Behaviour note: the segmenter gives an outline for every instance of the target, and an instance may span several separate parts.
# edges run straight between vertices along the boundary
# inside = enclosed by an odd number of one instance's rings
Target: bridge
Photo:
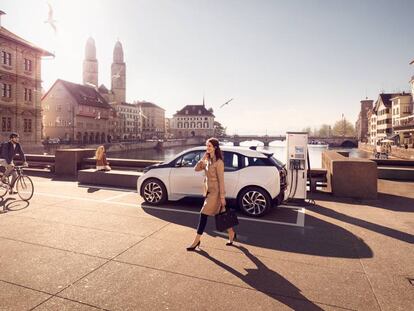
[[[253,140],[262,142],[265,146],[269,146],[270,143],[274,141],[282,141],[286,140],[286,135],[273,136],[267,135],[229,135],[222,138],[220,138],[224,141],[232,142],[236,146],[240,146],[240,142],[251,141]],[[331,147],[358,147],[358,141],[356,137],[333,136],[326,138],[319,137],[315,137],[309,136],[309,143],[322,144],[327,144]]]

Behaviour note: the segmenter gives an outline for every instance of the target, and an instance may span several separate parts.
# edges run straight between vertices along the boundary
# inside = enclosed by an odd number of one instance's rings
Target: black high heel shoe
[[[232,246],[234,241],[237,239],[237,233],[235,232],[234,234],[233,241],[230,241],[226,243],[226,246]]]
[[[191,247],[187,247],[186,250],[189,251],[193,251],[198,247],[200,246],[201,242],[200,240],[195,246]]]

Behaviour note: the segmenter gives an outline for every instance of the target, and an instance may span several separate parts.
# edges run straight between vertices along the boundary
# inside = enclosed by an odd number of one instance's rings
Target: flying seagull
[[[224,106],[229,104],[233,99],[233,98],[229,100],[220,106],[220,108],[224,107]]]
[[[48,1],[47,5],[48,3],[49,10],[48,15],[48,19],[43,23],[48,23],[53,28],[55,33],[57,32],[56,23],[55,25],[56,21],[56,20],[53,19],[53,9],[50,3]]]
[[[118,79],[121,77],[120,74],[122,70],[122,68],[120,68],[118,72],[116,74],[112,75],[113,78]]]
[[[147,119],[149,118],[143,114],[141,106],[139,106],[139,116],[144,118]]]

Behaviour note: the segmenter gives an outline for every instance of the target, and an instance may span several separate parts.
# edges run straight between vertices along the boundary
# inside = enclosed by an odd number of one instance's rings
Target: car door
[[[195,172],[194,168],[197,163],[202,157],[206,151],[190,151],[179,158],[175,161],[174,166],[171,170],[170,177],[170,189],[173,194],[179,194],[189,196],[203,196],[203,183],[205,175],[204,171]]]
[[[236,153],[225,151],[223,153],[224,159],[224,175],[225,185],[226,197],[231,198],[235,198],[237,195],[236,190],[239,178],[239,168],[240,156]]]

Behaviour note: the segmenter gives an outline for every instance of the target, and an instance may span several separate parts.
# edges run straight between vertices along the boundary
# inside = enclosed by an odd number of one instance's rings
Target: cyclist
[[[12,188],[16,179],[18,176],[14,168],[14,158],[18,153],[24,160],[23,166],[28,166],[25,155],[19,143],[19,136],[16,132],[9,135],[9,142],[3,143],[2,148],[2,153],[0,161],[0,165],[5,166],[6,170],[2,178],[2,182],[7,182],[7,178],[11,173],[12,179],[10,183],[10,195],[15,193]]]

